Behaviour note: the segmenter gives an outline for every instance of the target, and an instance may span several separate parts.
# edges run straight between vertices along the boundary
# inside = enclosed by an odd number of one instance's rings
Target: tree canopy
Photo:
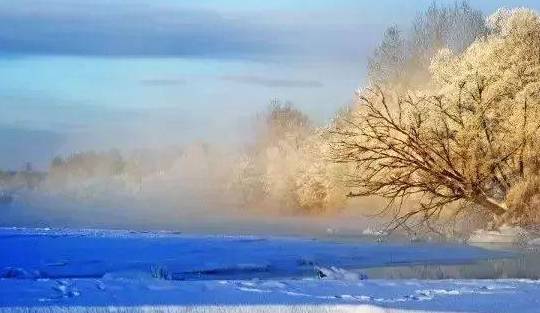
[[[488,19],[490,34],[475,41],[461,54],[444,48],[433,58],[430,68],[430,83],[418,90],[405,92],[390,83],[371,86],[358,92],[356,109],[331,129],[333,158],[334,162],[355,164],[355,170],[348,175],[348,185],[354,189],[350,196],[378,195],[389,199],[389,207],[393,208],[393,227],[402,226],[414,221],[415,225],[432,221],[444,215],[481,209],[496,226],[504,223],[527,224],[537,219],[540,187],[540,132],[540,16],[533,11],[525,9],[499,11]],[[404,209],[401,205],[406,198],[415,198],[416,207]]]

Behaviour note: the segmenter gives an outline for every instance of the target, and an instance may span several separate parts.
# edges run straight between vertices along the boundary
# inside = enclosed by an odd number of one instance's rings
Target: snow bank
[[[112,312],[119,313],[150,313],[154,312],[165,313],[191,313],[195,312],[200,313],[275,313],[366,313],[418,313],[427,311],[419,311],[392,309],[384,308],[368,305],[340,305],[332,306],[310,305],[267,305],[243,306],[200,306],[195,308],[190,306],[151,306],[129,307],[87,307],[83,306],[75,307],[65,307],[55,306],[51,307],[29,308],[22,307],[12,308],[0,308],[0,313],[65,313],[69,312],[78,313],[97,313],[104,312],[108,313]]]
[[[72,312],[76,313],[123,312],[161,312],[165,313],[188,312],[281,312],[352,312],[368,313],[391,312],[467,312],[490,313],[505,312],[537,313],[540,285],[539,281],[510,279],[496,280],[374,280],[353,281],[322,279],[300,280],[200,281],[168,281],[145,279],[73,279],[57,281],[53,280],[0,280],[0,313],[33,313]]]
[[[378,230],[368,227],[362,231],[362,234],[368,236],[379,236],[377,237],[383,236],[387,236],[388,234],[388,233],[382,230]]]
[[[364,275],[363,275],[332,266],[328,268],[322,267],[315,267],[317,271],[320,278],[336,280],[355,281],[360,280],[368,278]]]
[[[507,244],[521,244],[526,243],[529,236],[527,231],[520,227],[513,227],[504,225],[498,230],[476,230],[471,236],[468,241],[470,243],[484,243]]]

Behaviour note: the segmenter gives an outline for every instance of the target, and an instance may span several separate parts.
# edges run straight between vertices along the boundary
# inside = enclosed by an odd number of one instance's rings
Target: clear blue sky
[[[225,140],[235,136],[256,112],[262,111],[271,98],[290,100],[319,122],[330,118],[335,110],[349,101],[355,88],[362,84],[365,72],[366,59],[380,39],[385,28],[391,24],[408,25],[417,12],[429,6],[431,0],[406,1],[392,0],[367,1],[353,0],[271,0],[222,0],[1,0],[0,8],[0,143],[7,153],[0,154],[0,168],[19,168],[27,160],[43,168],[56,153],[67,153],[79,149],[105,149],[116,146],[130,147],[179,143],[200,139]],[[509,7],[524,6],[540,9],[540,1],[476,1],[470,3],[488,14],[503,6]]]

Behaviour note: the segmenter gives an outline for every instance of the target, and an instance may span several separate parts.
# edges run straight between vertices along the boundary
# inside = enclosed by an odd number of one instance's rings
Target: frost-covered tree
[[[480,10],[473,9],[467,1],[455,2],[451,5],[447,6],[438,6],[435,1],[425,12],[418,15],[413,23],[408,45],[410,56],[418,62],[423,62],[422,66],[429,67],[431,57],[441,48],[447,48],[455,52],[459,53],[467,49],[469,45],[477,39],[484,37],[489,31],[485,24],[484,16]]]
[[[237,193],[244,206],[260,205],[265,201],[270,201],[275,205],[283,208],[298,207],[297,200],[295,196],[295,182],[293,173],[297,172],[301,147],[313,129],[308,117],[288,103],[284,104],[274,99],[265,113],[257,117],[255,128],[254,142],[238,160],[238,165],[234,172],[231,183],[231,191]]]
[[[255,136],[254,144],[238,160],[238,165],[233,174],[230,190],[237,194],[244,206],[251,207],[255,206],[260,207],[269,206],[284,211],[306,213],[320,213],[325,212],[342,204],[344,197],[344,192],[336,192],[341,185],[334,180],[336,165],[329,162],[324,156],[326,146],[323,139],[313,126],[307,116],[289,104],[282,104],[275,101],[270,104],[270,109],[258,118],[258,130]]]
[[[355,189],[349,196],[381,196],[390,200],[387,212],[393,213],[393,227],[428,223],[440,217],[460,213],[469,214],[479,208],[495,227],[504,223],[523,224],[534,222],[539,212],[540,170],[540,16],[533,11],[525,9],[501,10],[488,19],[492,33],[485,38],[477,40],[461,54],[456,54],[447,49],[441,50],[433,60],[431,67],[432,73],[430,87],[422,91],[404,93],[390,85],[370,87],[358,93],[357,109],[334,127],[332,143],[334,161],[355,164],[356,170],[348,174],[348,184]],[[413,199],[414,207],[402,205],[406,199]]]
[[[431,59],[441,48],[448,48],[457,53],[461,53],[475,40],[488,34],[488,29],[485,24],[481,11],[472,8],[467,1],[453,3],[448,6],[440,6],[434,1],[427,10],[418,14],[409,29],[402,31],[396,26],[392,26],[386,30],[382,41],[369,60],[368,67],[368,74],[371,81],[375,83],[384,83],[401,84],[406,88],[422,86],[429,78],[429,67]]]
[[[104,153],[100,153],[92,151],[75,153],[64,159],[58,156],[52,160],[50,168],[50,174],[58,176],[68,176],[86,178],[96,176],[105,176],[118,175],[123,171],[124,165],[124,161],[119,151],[115,150]]]
[[[376,82],[393,81],[391,82],[403,81],[405,70],[408,57],[406,51],[406,43],[401,32],[396,25],[390,27],[386,30],[382,41],[368,61],[368,71],[369,77],[372,81]]]

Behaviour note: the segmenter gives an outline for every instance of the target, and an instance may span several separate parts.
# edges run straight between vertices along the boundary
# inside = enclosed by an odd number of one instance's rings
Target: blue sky
[[[0,144],[11,152],[0,155],[0,168],[19,168],[26,160],[44,168],[52,156],[59,153],[66,154],[76,150],[175,144],[201,139],[225,141],[242,132],[252,116],[264,109],[271,98],[290,100],[316,120],[322,122],[331,117],[334,111],[348,102],[355,88],[361,85],[365,74],[366,59],[380,39],[385,28],[391,24],[408,25],[418,11],[425,9],[432,1],[409,1],[387,0],[378,1],[342,0],[268,1],[168,0],[2,0],[0,5]],[[476,1],[470,3],[488,14],[500,7],[526,6],[540,9],[539,1]]]

